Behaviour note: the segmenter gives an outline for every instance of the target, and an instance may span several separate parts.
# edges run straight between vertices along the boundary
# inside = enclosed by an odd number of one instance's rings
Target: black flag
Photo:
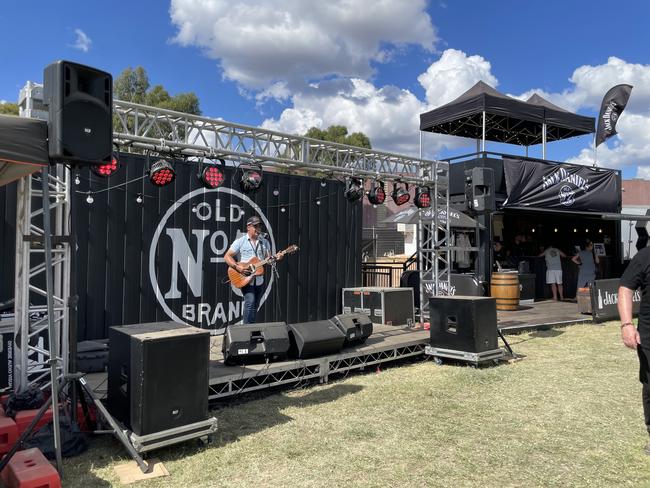
[[[596,147],[613,135],[617,134],[616,129],[616,124],[620,115],[626,107],[632,89],[632,85],[621,84],[613,87],[606,93],[603,99],[598,119],[595,144]]]

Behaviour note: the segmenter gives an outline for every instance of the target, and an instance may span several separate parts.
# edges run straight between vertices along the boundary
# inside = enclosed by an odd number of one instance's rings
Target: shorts
[[[546,283],[549,284],[562,284],[562,271],[560,270],[547,270],[546,273]]]

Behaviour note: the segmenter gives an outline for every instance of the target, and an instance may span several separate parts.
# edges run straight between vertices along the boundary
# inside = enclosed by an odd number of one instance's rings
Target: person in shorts
[[[556,247],[551,245],[538,255],[539,257],[544,256],[546,263],[546,283],[550,285],[553,298],[553,300],[558,300],[558,294],[560,301],[564,300],[563,291],[563,280],[562,273],[561,258],[567,258],[566,254]]]

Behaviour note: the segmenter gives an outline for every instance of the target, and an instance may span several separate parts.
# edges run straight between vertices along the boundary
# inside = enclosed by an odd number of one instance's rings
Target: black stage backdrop
[[[503,158],[507,192],[507,199],[504,203],[504,207],[523,207],[552,209],[568,211],[609,212],[616,213],[621,211],[621,192],[619,172],[611,170],[578,165],[560,164],[537,161],[509,159]]]
[[[109,326],[143,322],[177,320],[221,332],[225,325],[241,321],[243,299],[224,279],[227,270],[222,255],[244,228],[247,217],[258,215],[265,222],[272,246],[278,251],[296,243],[300,249],[297,254],[288,255],[278,263],[279,282],[265,274],[265,298],[258,314],[258,322],[278,320],[296,322],[329,318],[341,311],[341,288],[361,285],[361,203],[349,203],[343,196],[344,184],[330,180],[323,186],[320,179],[265,172],[262,187],[256,194],[244,196],[238,186],[240,173],[233,167],[221,166],[225,174],[224,184],[216,190],[203,189],[197,178],[198,163],[174,162],[177,175],[174,184],[158,189],[143,177],[146,159],[137,155],[121,155],[121,169],[109,179],[99,178],[86,169],[80,173],[81,184],[75,187],[73,217],[78,238],[76,261],[77,288],[79,297],[79,340],[106,338]],[[3,287],[8,277],[13,284],[13,247],[11,253],[11,273],[3,276]],[[93,204],[86,202],[87,191],[93,192]],[[135,200],[142,195],[142,204]]]

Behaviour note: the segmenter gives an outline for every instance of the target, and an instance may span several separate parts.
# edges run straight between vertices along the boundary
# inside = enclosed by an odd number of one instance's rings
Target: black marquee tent
[[[595,124],[594,118],[575,114],[560,108],[536,94],[524,101],[510,97],[479,80],[474,86],[454,100],[440,107],[420,115],[420,130],[454,136],[527,146],[593,133]]]

